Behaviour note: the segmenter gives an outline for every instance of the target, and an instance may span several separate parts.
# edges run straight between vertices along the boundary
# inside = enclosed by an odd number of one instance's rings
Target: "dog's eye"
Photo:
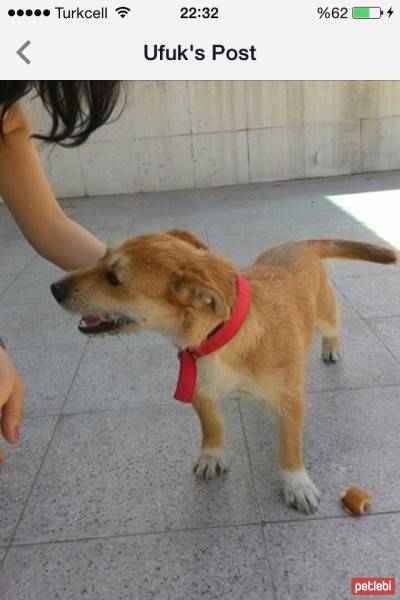
[[[109,270],[106,274],[107,281],[112,285],[115,286],[120,285],[121,282],[119,280],[117,276],[114,272],[110,271]]]

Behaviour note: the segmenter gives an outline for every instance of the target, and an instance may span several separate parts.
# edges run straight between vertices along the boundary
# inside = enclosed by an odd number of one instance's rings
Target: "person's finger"
[[[20,435],[19,431],[23,410],[23,398],[24,392],[21,380],[17,377],[13,390],[9,398],[3,406],[2,408],[1,425],[1,430],[4,437],[9,443],[14,444],[18,442]]]
[[[2,377],[0,379],[0,409],[6,402],[10,396],[12,392],[15,382],[14,374],[12,372],[12,377],[9,373],[5,376],[1,373]]]

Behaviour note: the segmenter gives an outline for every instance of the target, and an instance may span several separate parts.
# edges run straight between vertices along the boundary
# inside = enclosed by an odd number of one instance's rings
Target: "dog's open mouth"
[[[135,322],[134,320],[125,315],[101,317],[89,315],[81,318],[78,328],[83,334],[105,334],[103,333],[115,334],[121,331],[126,326]]]

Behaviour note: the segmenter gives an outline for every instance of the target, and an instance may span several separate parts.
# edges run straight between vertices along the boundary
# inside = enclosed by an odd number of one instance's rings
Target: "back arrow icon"
[[[32,63],[31,62],[23,53],[26,48],[32,43],[28,40],[17,50],[16,54],[23,60],[28,64]]]

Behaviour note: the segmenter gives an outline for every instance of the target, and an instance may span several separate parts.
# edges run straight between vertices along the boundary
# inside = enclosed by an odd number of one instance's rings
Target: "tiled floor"
[[[24,242],[4,207],[0,207],[0,330],[24,378],[27,389],[26,410],[21,446],[7,449],[7,461],[0,474],[0,600],[342,600],[350,597],[350,577],[399,576],[400,534],[400,268],[351,263],[331,266],[330,270],[343,311],[344,361],[328,367],[320,360],[318,342],[311,353],[307,373],[308,417],[305,435],[306,463],[323,495],[319,512],[311,518],[297,513],[283,505],[274,458],[275,429],[256,405],[246,401],[225,401],[223,407],[227,428],[227,452],[232,471],[221,479],[207,483],[196,481],[190,471],[198,449],[199,426],[191,408],[171,400],[178,368],[174,349],[155,335],[89,341],[78,333],[76,319],[65,314],[50,297],[49,285],[60,272],[36,256]],[[243,266],[268,247],[286,240],[308,237],[337,237],[384,242],[400,248],[400,174],[395,173],[295,183],[65,201],[66,212],[110,243],[144,231],[176,226],[192,229],[216,249]],[[366,487],[374,496],[372,513],[358,520],[345,515],[338,500],[339,493],[352,482]]]

